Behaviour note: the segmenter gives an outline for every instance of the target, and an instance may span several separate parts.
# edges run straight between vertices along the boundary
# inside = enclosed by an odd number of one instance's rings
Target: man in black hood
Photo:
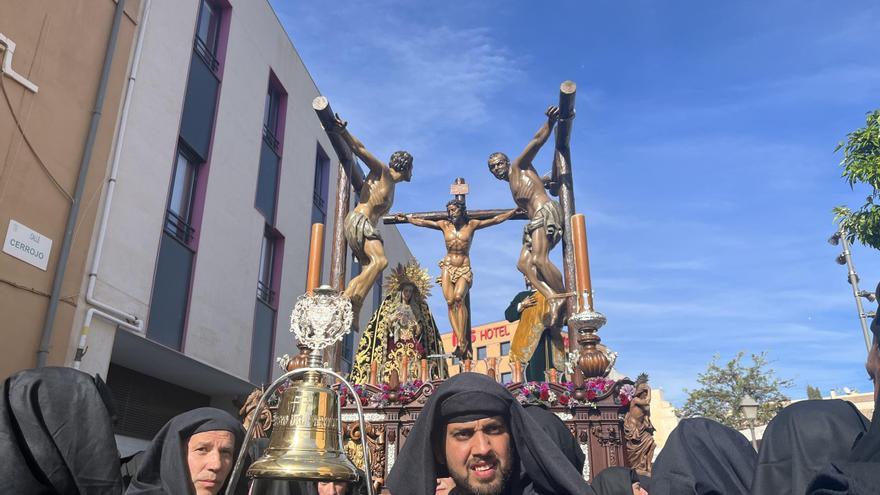
[[[246,434],[240,422],[227,412],[215,408],[205,407],[186,412],[174,417],[165,424],[144,452],[126,494],[151,495],[196,495],[225,493],[229,476]],[[247,493],[247,479],[243,475],[238,481],[235,491],[237,495]]]
[[[538,423],[527,414],[506,388],[487,376],[475,373],[462,373],[447,380],[439,386],[424,407],[410,433],[387,480],[389,491],[395,495],[430,495],[434,493],[437,478],[451,476],[456,482],[455,494],[511,495],[528,494],[595,494]]]

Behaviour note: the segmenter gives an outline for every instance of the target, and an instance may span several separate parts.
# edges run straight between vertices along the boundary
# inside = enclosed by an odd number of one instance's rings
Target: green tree
[[[807,387],[807,398],[811,400],[822,400],[822,395],[821,391],[818,387],[814,387],[808,384]]]
[[[680,418],[701,417],[711,419],[736,429],[748,428],[748,422],[737,407],[746,395],[752,396],[759,405],[757,423],[762,424],[770,421],[789,399],[782,391],[794,385],[792,380],[778,378],[769,364],[765,353],[751,354],[752,364],[742,363],[745,352],[740,352],[726,364],[719,365],[720,355],[715,355],[704,373],[699,374],[697,380],[700,387],[694,390],[684,390],[688,396],[687,401],[677,413]]]
[[[856,239],[863,244],[880,250],[880,205],[874,203],[880,196],[880,110],[875,110],[867,114],[865,127],[849,133],[846,142],[839,143],[835,151],[843,150],[844,156],[840,164],[843,169],[842,175],[853,190],[857,183],[863,183],[870,187],[871,191],[864,204],[858,209],[854,211],[845,206],[834,207],[835,218],[844,228],[851,243]]]

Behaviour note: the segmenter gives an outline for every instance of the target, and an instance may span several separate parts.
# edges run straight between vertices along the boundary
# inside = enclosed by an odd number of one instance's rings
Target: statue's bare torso
[[[379,219],[389,211],[393,203],[396,182],[395,182],[386,168],[382,173],[370,172],[365,179],[360,192],[359,202],[354,210],[366,216],[373,225],[377,224]]]
[[[513,198],[517,206],[527,211],[529,218],[533,218],[540,206],[551,200],[546,192],[541,178],[531,164],[523,168],[517,164],[509,168],[509,183]]]
[[[478,221],[472,220],[465,223],[459,228],[451,221],[441,220],[437,222],[443,234],[447,252],[445,259],[454,266],[462,266],[470,264],[469,253]]]

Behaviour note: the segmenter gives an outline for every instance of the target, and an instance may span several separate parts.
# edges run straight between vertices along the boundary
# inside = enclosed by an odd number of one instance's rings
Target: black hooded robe
[[[539,406],[533,405],[524,407],[526,412],[539,424],[552,440],[555,444],[559,446],[562,452],[575,468],[579,472],[583,472],[586,457],[579,444],[563,421],[553,413]]]
[[[810,495],[863,495],[880,493],[880,396],[875,396],[874,411],[870,427],[867,432],[858,437],[846,461],[834,461],[827,465],[811,482],[806,493]],[[877,345],[880,340],[880,318],[875,318],[870,326],[873,333],[873,344],[870,352],[875,353],[880,352]],[[876,292],[880,295],[880,283]],[[880,377],[873,377],[879,381]]]
[[[528,415],[508,390],[488,376],[476,373],[461,373],[443,382],[433,393],[419,415],[386,481],[387,486],[393,495],[434,495],[437,477],[447,477],[446,468],[435,460],[432,444],[433,429],[444,426],[448,418],[453,417],[460,421],[469,421],[499,415],[507,416],[512,442],[520,461],[520,475],[524,485],[517,486],[513,491],[514,495],[527,494],[590,495],[594,492],[538,423]]]
[[[187,444],[190,437],[196,433],[219,430],[232,432],[235,436],[234,465],[244,440],[245,432],[240,421],[227,412],[215,408],[203,407],[186,412],[174,417],[165,424],[142,455],[137,469],[126,492],[127,495],[186,495],[194,493],[187,460]],[[247,494],[247,479],[242,473],[237,484],[236,494]],[[218,493],[225,493],[228,481],[227,479]]]
[[[623,467],[607,467],[597,474],[591,481],[591,485],[598,495],[632,495],[633,491],[632,485],[637,482],[641,481],[634,469]]]
[[[757,455],[746,437],[734,430],[717,422],[703,418],[683,419],[672,432],[653,466],[650,495],[748,495],[753,478]]]
[[[827,462],[845,460],[848,456],[855,439],[867,430],[868,421],[851,403],[840,400],[810,400],[794,403],[785,408],[769,422],[765,430],[758,456],[758,463],[751,489],[752,495],[801,495],[805,493],[808,483]]]
[[[0,493],[37,495],[62,494],[121,494],[122,490],[118,456],[112,429],[110,410],[94,378],[71,368],[46,367],[38,369],[21,371],[6,379],[3,386],[3,403],[0,409]]]

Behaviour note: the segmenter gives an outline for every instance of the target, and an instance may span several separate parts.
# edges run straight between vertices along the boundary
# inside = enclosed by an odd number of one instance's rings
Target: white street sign
[[[53,241],[45,236],[10,218],[10,221],[3,247],[3,252],[45,271],[47,267]]]

